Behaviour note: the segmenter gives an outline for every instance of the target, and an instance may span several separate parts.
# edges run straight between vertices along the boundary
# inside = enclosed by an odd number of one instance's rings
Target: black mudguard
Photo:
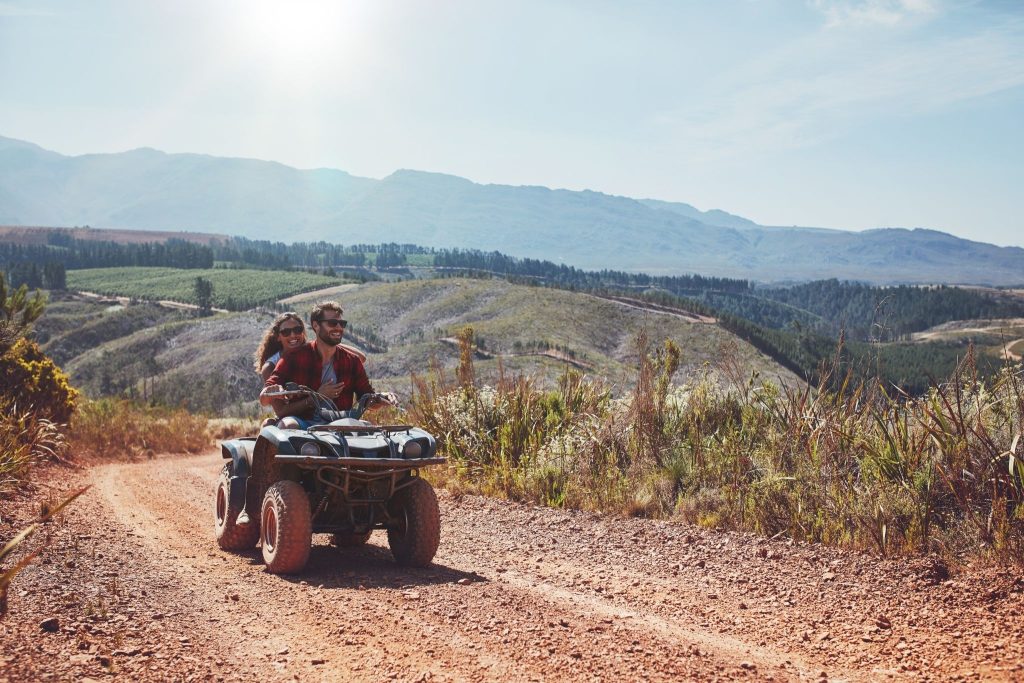
[[[247,483],[251,473],[252,465],[252,453],[256,440],[251,438],[242,438],[221,442],[222,458],[232,460],[229,495],[231,503],[236,509],[244,507]]]
[[[266,426],[261,431],[259,437],[247,437],[222,442],[222,454],[223,458],[232,460],[232,475],[230,481],[230,495],[232,503],[242,508],[243,514],[249,519],[258,519],[259,510],[266,487],[273,478],[273,456],[277,454],[296,455],[295,450],[286,432],[274,426]]]

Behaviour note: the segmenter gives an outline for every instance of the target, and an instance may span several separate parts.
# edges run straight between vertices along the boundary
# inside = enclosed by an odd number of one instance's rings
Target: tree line
[[[986,291],[946,286],[911,286],[905,285],[885,287],[828,279],[788,287],[760,288],[743,295],[703,292],[697,298],[718,311],[743,318],[770,328],[792,330],[797,333],[809,331],[835,338],[842,331],[848,339],[867,342],[875,341],[886,342],[908,340],[913,333],[954,320],[1007,318],[1024,316],[1024,301]]]

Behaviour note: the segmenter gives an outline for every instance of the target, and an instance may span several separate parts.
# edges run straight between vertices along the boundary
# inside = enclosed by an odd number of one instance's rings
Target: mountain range
[[[876,283],[932,283],[1004,285],[1024,285],[1024,249],[975,242],[930,229],[881,228],[856,232],[822,228],[764,226],[721,210],[701,211],[689,204],[533,186],[483,185],[456,176],[402,169],[382,179],[363,178],[335,169],[300,170],[274,162],[193,154],[170,154],[146,148],[120,153],[66,156],[23,141],[0,137],[0,224],[211,232],[284,242],[321,240],[340,244],[389,242],[498,251],[514,256],[544,259],[587,269],[611,269],[659,274],[695,273],[772,282],[799,281],[834,277]]]

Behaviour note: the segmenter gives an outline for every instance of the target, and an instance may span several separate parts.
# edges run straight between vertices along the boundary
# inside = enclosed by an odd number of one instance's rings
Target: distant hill
[[[768,281],[799,281],[834,277],[880,283],[962,283],[1002,285],[1024,284],[1024,249],[973,242],[933,230],[892,228],[852,232],[820,228],[766,227],[720,210],[700,211],[687,204],[527,186],[481,185],[459,177],[404,169],[378,181],[330,169],[300,170],[272,162],[191,154],[168,154],[150,149],[66,157],[29,143],[0,137],[0,225],[74,226],[235,234],[257,239],[369,243],[392,242],[501,251],[511,255],[559,261],[585,269],[610,268],[660,274],[696,273]]]
[[[527,373],[545,386],[554,386],[557,377],[570,367],[607,382],[617,396],[626,393],[636,383],[636,334],[643,328],[654,346],[671,337],[684,352],[677,382],[686,382],[725,359],[744,378],[754,371],[782,383],[797,383],[795,376],[713,321],[667,313],[659,313],[579,293],[517,285],[498,280],[447,279],[365,284],[346,291],[342,298],[354,334],[369,332],[386,343],[386,351],[368,349],[367,369],[377,388],[408,395],[411,374],[427,376],[435,359],[452,380],[460,353],[448,339],[466,325],[472,326],[483,345],[475,366],[480,380],[494,384],[502,367],[509,374]],[[105,300],[56,293],[35,329],[44,349],[70,373],[73,383],[92,395],[136,389],[171,405],[184,402],[192,408],[220,412],[240,409],[247,402],[250,411],[261,384],[252,367],[252,356],[273,314],[255,311],[198,318],[148,303],[122,307]],[[292,303],[293,308],[306,314],[309,303]]]

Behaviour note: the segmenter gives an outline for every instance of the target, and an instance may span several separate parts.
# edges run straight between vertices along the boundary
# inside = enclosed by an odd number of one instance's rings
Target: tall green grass
[[[461,336],[462,361],[454,379],[436,369],[427,377],[415,377],[410,416],[438,436],[450,463],[449,486],[551,505],[605,510],[632,515],[679,518],[709,527],[736,529],[889,553],[937,551],[953,558],[989,553],[1005,558],[1024,559],[1024,372],[1018,363],[985,382],[977,377],[970,353],[951,378],[916,397],[823,370],[819,387],[785,388],[743,374],[727,357],[675,390],[671,381],[681,362],[681,351],[670,343],[655,349],[640,335],[635,389],[629,397],[614,401],[606,388],[574,371],[563,374],[555,391],[540,391],[531,378],[502,376],[494,386],[477,386],[473,376],[470,332]]]

